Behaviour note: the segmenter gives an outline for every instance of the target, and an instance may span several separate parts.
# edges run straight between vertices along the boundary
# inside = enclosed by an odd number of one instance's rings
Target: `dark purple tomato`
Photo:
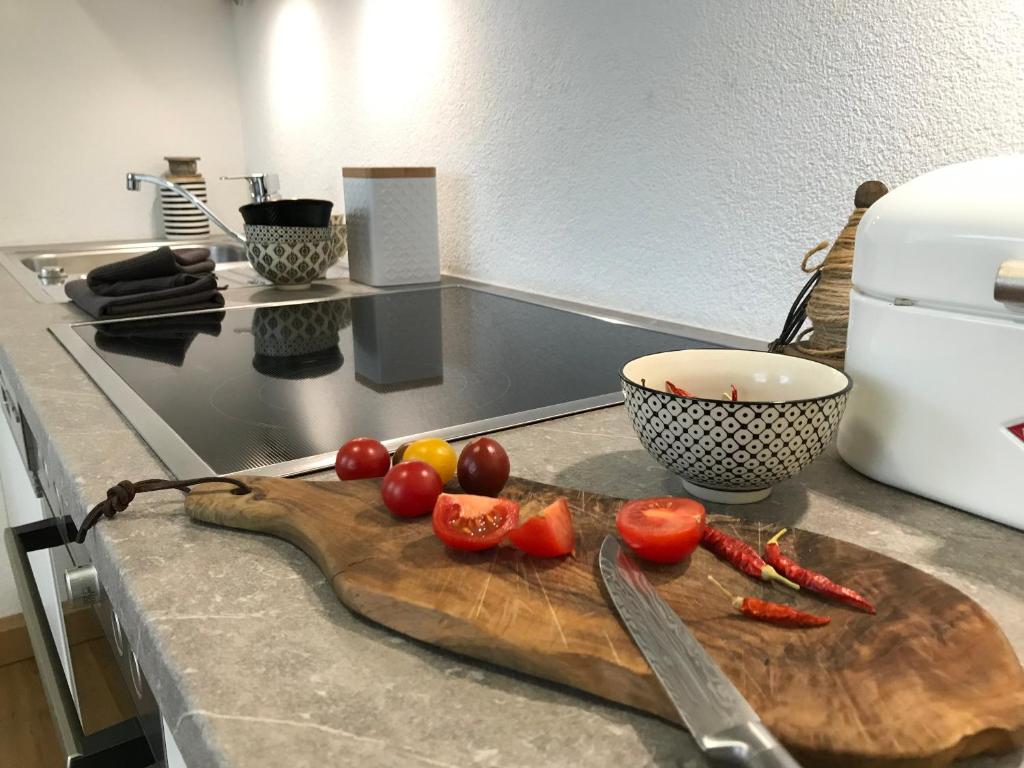
[[[510,460],[504,448],[495,440],[485,437],[481,437],[473,440],[464,447],[460,455],[457,466],[457,475],[460,487],[467,493],[488,496],[497,496],[506,484],[510,473]]]

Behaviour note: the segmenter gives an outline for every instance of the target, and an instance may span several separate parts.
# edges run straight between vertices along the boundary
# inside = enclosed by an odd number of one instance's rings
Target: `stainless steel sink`
[[[21,264],[37,274],[50,270],[63,270],[70,280],[84,275],[94,268],[125,258],[152,250],[148,245],[140,249],[133,248],[129,249],[106,248],[65,252],[49,252],[24,256],[19,259]],[[205,247],[209,249],[212,260],[219,263],[245,261],[244,247],[230,243],[221,244],[192,244],[191,247]]]
[[[82,278],[93,268],[145,253],[165,245],[177,248],[203,247],[210,250],[211,257],[217,264],[218,273],[228,284],[257,285],[266,283],[257,277],[247,264],[244,247],[226,238],[212,238],[208,240],[183,242],[165,241],[78,243],[36,246],[14,246],[0,250],[0,261],[33,298],[44,303],[68,302],[63,286],[67,281]],[[234,273],[228,278],[228,270]]]

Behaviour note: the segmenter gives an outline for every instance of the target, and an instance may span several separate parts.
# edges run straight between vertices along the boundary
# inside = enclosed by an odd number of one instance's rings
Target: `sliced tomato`
[[[509,540],[517,548],[529,555],[539,557],[557,557],[570,554],[574,548],[574,538],[571,515],[566,497],[561,497],[524,521],[521,510],[520,524],[509,533]]]
[[[616,515],[616,526],[622,538],[639,557],[658,563],[676,563],[689,556],[697,547],[701,539],[706,522],[706,514],[703,505],[693,499],[673,497],[658,497],[630,501],[622,506]]]
[[[435,504],[432,519],[434,532],[445,544],[453,548],[470,551],[477,551],[491,548],[498,545],[518,523],[519,503],[510,500],[467,494],[452,494],[442,493]]]

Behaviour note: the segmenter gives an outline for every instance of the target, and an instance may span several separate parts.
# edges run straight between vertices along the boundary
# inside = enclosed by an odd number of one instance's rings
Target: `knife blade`
[[[762,768],[799,768],[799,765],[763,724],[748,703],[684,624],[676,613],[660,596],[633,559],[625,553],[615,536],[606,536],[600,549],[599,565],[604,583],[614,605],[626,627],[675,707],[687,729],[709,757],[734,764]]]

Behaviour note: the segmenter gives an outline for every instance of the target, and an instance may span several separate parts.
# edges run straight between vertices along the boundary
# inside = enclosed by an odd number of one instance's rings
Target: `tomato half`
[[[509,540],[517,548],[529,555],[537,557],[556,557],[570,554],[574,548],[574,537],[571,516],[566,497],[561,497],[536,514],[523,521],[509,533]]]
[[[658,497],[629,501],[622,506],[616,515],[616,526],[622,538],[639,557],[658,563],[677,563],[690,555],[700,542],[706,522],[706,514],[703,505],[693,499],[673,497]]]
[[[470,551],[477,551],[491,548],[498,545],[518,523],[519,503],[510,500],[467,494],[452,494],[442,493],[438,498],[433,510],[432,520],[434,532],[442,542],[453,548]]]

